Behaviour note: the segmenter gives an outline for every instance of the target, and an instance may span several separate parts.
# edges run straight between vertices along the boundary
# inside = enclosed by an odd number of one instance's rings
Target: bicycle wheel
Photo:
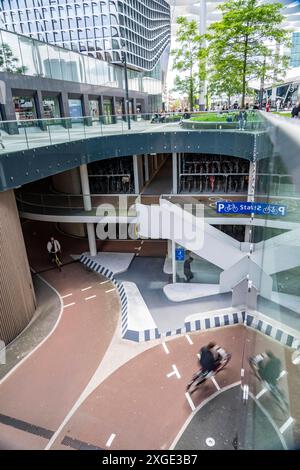
[[[61,270],[61,266],[62,264],[59,258],[58,257],[57,255],[55,259],[56,267],[57,267],[60,272]]]
[[[219,367],[217,368],[216,372],[218,372],[224,369],[230,361],[232,356],[230,353],[228,354],[227,354],[226,358],[221,362]]]
[[[206,379],[202,372],[199,373],[194,375],[192,379],[188,384],[186,390],[188,392],[191,394],[193,394],[197,389]]]

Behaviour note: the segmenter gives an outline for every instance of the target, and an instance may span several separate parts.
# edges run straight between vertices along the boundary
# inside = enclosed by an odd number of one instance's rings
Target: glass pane
[[[3,58],[4,63],[2,69],[8,72],[19,73],[24,73],[24,67],[22,61],[21,51],[20,50],[18,36],[3,30],[1,32],[2,36],[1,55]]]

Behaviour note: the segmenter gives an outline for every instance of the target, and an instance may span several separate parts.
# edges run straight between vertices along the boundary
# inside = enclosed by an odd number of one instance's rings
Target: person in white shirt
[[[279,99],[278,98],[276,102],[277,112],[281,111],[280,110],[281,104],[281,100]]]
[[[55,254],[56,255],[60,258],[61,250],[61,246],[59,242],[53,237],[51,237],[51,238],[47,245],[47,250],[49,254],[50,261],[53,262],[55,258]]]

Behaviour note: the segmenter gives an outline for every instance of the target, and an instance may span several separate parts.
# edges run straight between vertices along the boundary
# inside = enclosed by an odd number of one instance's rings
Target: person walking
[[[186,278],[186,282],[188,283],[192,280],[194,276],[191,270],[191,263],[194,261],[192,257],[190,255],[187,260],[184,263],[184,274]]]
[[[291,114],[292,118],[299,118],[300,110],[300,102],[298,101],[294,107],[292,109]]]
[[[276,102],[276,106],[277,112],[279,112],[281,107],[281,100],[278,98]]]
[[[239,130],[245,130],[247,119],[247,114],[245,110],[246,109],[241,109],[238,115]]]

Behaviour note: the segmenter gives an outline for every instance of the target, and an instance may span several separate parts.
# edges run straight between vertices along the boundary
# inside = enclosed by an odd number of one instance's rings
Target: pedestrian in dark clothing
[[[299,118],[300,112],[300,102],[297,102],[295,106],[293,108],[291,114],[293,119],[294,118]]]
[[[187,108],[185,108],[183,116],[183,119],[189,119],[191,118],[191,114],[189,112]]]
[[[184,274],[186,278],[186,282],[188,282],[189,283],[194,276],[191,270],[191,264],[193,261],[193,259],[190,255],[187,260],[184,263]]]

